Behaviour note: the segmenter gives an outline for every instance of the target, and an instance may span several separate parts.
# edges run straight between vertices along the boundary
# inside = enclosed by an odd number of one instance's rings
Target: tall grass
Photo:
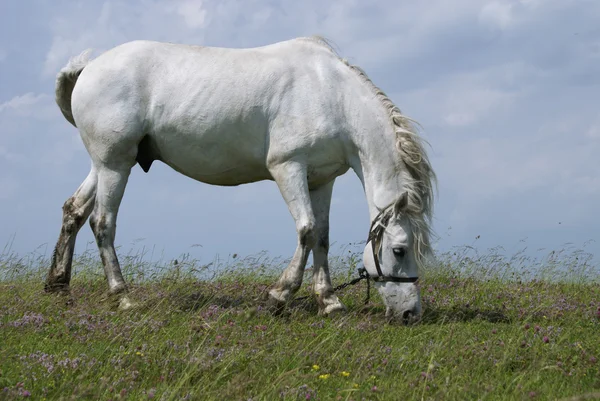
[[[258,400],[289,399],[399,400],[410,399],[455,400],[474,399],[557,399],[573,397],[600,398],[600,336],[600,268],[589,253],[570,247],[535,258],[525,251],[507,256],[501,247],[483,252],[467,245],[438,255],[424,271],[421,287],[425,313],[420,324],[407,327],[385,321],[383,304],[376,293],[371,294],[371,304],[363,305],[365,283],[344,289],[339,295],[349,309],[347,314],[333,318],[320,317],[314,300],[293,302],[283,315],[274,316],[264,308],[263,295],[289,260],[262,253],[243,257],[232,255],[203,262],[185,254],[172,261],[154,249],[138,248],[128,252],[119,251],[123,270],[139,308],[128,312],[117,311],[105,296],[106,283],[95,247],[91,246],[76,256],[70,295],[46,295],[41,291],[49,263],[48,249],[40,248],[27,255],[18,255],[7,246],[0,255],[0,399],[141,399]],[[355,277],[363,244],[349,244],[335,248],[330,262],[335,285]],[[307,294],[312,271],[309,266],[299,296]]]

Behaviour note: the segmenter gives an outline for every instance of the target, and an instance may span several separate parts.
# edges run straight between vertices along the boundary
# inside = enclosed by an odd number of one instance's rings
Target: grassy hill
[[[492,252],[479,257],[468,250],[445,254],[425,272],[421,285],[425,311],[421,323],[407,327],[386,322],[381,298],[372,290],[370,304],[364,305],[366,282],[341,290],[341,299],[349,308],[348,314],[331,318],[319,317],[314,300],[294,302],[284,315],[274,316],[263,308],[262,296],[283,263],[263,257],[237,258],[205,267],[186,260],[159,266],[146,266],[138,255],[121,255],[134,298],[142,306],[131,312],[118,312],[104,294],[107,287],[97,258],[90,254],[78,255],[70,295],[48,295],[41,292],[48,260],[4,253],[0,261],[0,399],[7,399],[196,400],[447,400],[600,399],[600,274],[581,253],[554,253],[535,263],[520,254],[507,259]],[[333,261],[334,286],[354,276],[358,255],[348,251]],[[306,295],[311,273],[307,268],[305,284],[297,296]]]

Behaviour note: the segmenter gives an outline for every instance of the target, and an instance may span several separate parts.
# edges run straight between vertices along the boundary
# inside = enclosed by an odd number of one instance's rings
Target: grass
[[[329,319],[317,316],[315,301],[295,302],[283,316],[274,316],[263,309],[262,295],[286,261],[267,258],[263,255],[219,261],[203,266],[184,257],[176,264],[148,265],[141,254],[120,256],[135,298],[143,306],[132,312],[118,312],[104,296],[106,287],[97,256],[89,252],[77,257],[71,295],[44,295],[41,290],[48,260],[36,255],[21,257],[6,251],[0,256],[0,399],[189,400],[423,400],[447,400],[600,399],[600,292],[598,266],[591,263],[591,257],[580,251],[555,252],[537,261],[520,254],[506,259],[493,250],[483,256],[468,247],[438,256],[438,262],[427,269],[421,285],[424,307],[422,323],[408,327],[385,322],[382,300],[372,291],[370,304],[364,306],[365,283],[342,290],[341,299],[349,308],[348,314]],[[346,250],[332,261],[335,285],[354,275],[358,254]],[[305,285],[310,281],[310,269],[306,270]],[[304,286],[297,296],[308,294]]]

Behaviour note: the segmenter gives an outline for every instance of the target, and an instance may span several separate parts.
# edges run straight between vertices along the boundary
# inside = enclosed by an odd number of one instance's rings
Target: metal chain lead
[[[351,285],[354,285],[358,283],[363,280],[367,280],[367,294],[364,302],[365,306],[369,302],[370,298],[370,277],[368,273],[364,267],[358,269],[359,277],[334,287],[333,291],[336,292],[345,288]],[[296,298],[295,297],[295,301],[298,301],[310,298],[312,296],[308,296],[304,296]]]

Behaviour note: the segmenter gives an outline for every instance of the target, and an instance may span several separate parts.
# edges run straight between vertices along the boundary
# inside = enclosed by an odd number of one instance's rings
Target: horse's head
[[[417,280],[419,272],[418,266],[419,254],[423,237],[416,234],[415,220],[410,218],[410,211],[408,203],[408,195],[405,191],[396,201],[381,211],[372,224],[369,238],[364,251],[364,265],[370,277],[375,281],[375,285],[386,304],[386,317],[394,319],[398,319],[406,323],[415,322],[421,315],[421,298]]]

